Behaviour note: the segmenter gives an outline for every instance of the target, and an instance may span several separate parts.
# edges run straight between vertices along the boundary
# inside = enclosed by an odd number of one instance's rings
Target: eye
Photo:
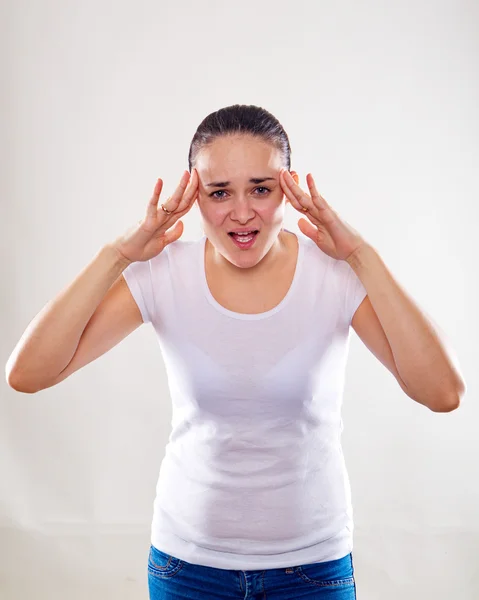
[[[217,191],[211,193],[209,196],[218,199],[223,199],[224,197],[225,196],[221,196],[219,197],[214,194],[222,193],[225,191],[223,190],[217,190]],[[265,195],[270,192],[271,192],[271,189],[267,187],[263,186],[258,186],[260,187],[255,188],[255,190],[260,190],[258,189],[266,190],[266,192],[258,195]]]
[[[224,192],[224,190],[217,190],[219,191],[212,192],[209,196],[214,198],[219,199],[223,198],[223,196],[219,197],[214,194],[216,194]]]
[[[268,191],[269,193],[271,190],[271,189],[267,187],[263,186],[261,186],[255,189],[263,189]],[[264,194],[259,194],[262,195],[266,195]]]

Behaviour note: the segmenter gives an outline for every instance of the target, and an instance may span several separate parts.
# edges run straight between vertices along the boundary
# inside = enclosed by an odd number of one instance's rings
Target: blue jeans
[[[269,600],[323,599],[328,600],[356,600],[356,589],[352,553],[335,560],[274,569],[242,571],[216,568],[192,564],[165,553],[150,545],[148,564],[148,583],[150,600]]]

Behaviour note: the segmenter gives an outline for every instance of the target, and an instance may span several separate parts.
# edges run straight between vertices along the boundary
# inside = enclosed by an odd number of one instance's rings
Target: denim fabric
[[[151,545],[148,560],[148,581],[150,600],[287,600],[308,599],[341,600],[356,600],[356,589],[352,553],[342,558],[330,561],[280,568],[261,570],[235,570],[221,569],[192,564],[165,553]]]

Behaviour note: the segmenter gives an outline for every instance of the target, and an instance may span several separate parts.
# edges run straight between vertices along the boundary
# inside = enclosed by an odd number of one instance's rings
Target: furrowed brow
[[[225,181],[223,182],[213,182],[205,184],[205,187],[226,187],[232,183],[229,181]],[[263,178],[250,178],[249,182],[256,184],[257,184],[261,183],[265,181],[272,180],[276,181],[276,179],[272,177],[265,177]]]

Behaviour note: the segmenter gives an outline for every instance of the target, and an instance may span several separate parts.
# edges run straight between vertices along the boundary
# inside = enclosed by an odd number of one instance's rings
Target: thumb
[[[314,241],[316,240],[317,232],[317,228],[313,226],[310,222],[303,218],[298,221],[298,226],[302,233]]]
[[[167,245],[174,242],[181,237],[184,229],[183,222],[179,220],[174,227],[169,230],[164,234],[164,238]]]

